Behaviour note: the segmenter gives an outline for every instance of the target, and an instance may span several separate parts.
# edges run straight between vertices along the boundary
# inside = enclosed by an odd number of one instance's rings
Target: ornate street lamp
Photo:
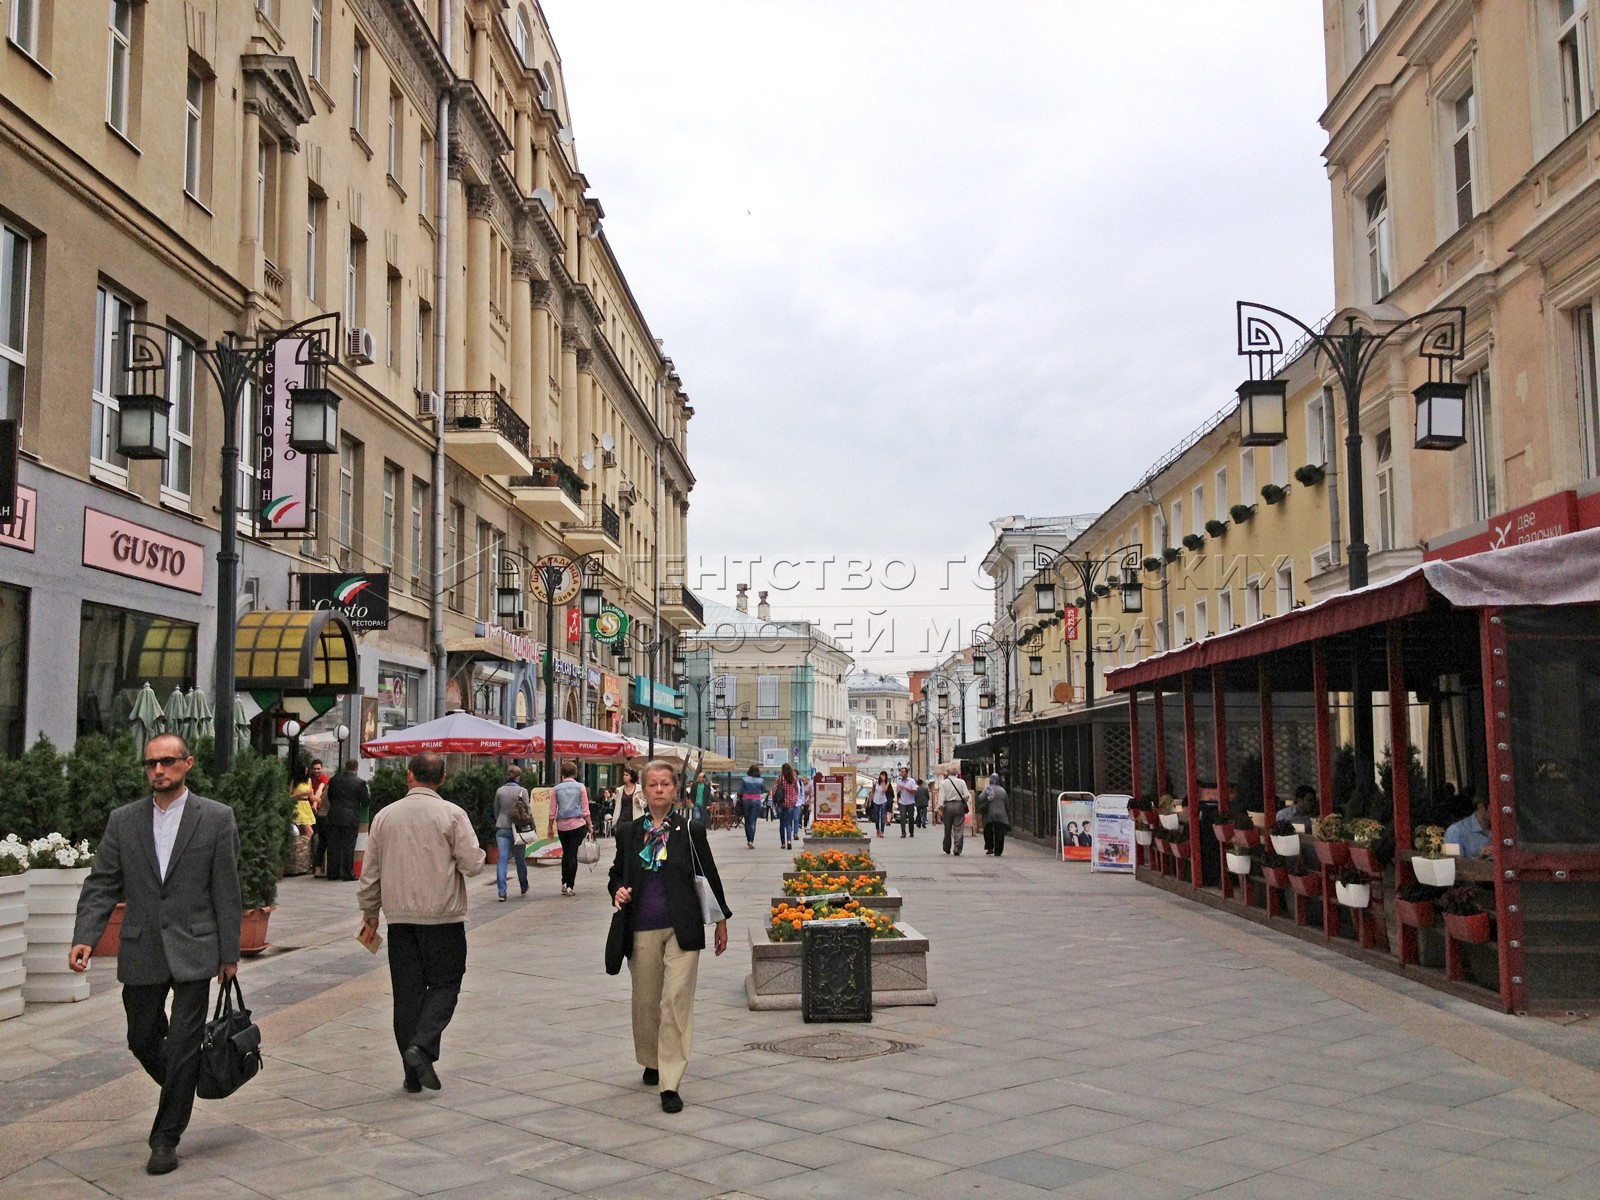
[[[331,455],[339,451],[339,429],[338,420],[339,398],[333,391],[324,387],[304,387],[291,392],[289,446],[300,454]]]
[[[126,394],[117,396],[119,408],[119,432],[118,451],[125,458],[143,460],[166,460],[169,452],[169,418],[171,403],[165,397],[151,394]]]
[[[1251,380],[1241,383],[1238,390],[1241,425],[1240,444],[1245,447],[1273,446],[1283,443],[1287,437],[1287,417],[1286,412],[1287,382],[1275,379]]]
[[[1046,615],[1054,614],[1057,608],[1056,597],[1056,588],[1054,582],[1039,582],[1034,585],[1035,589],[1037,614]]]
[[[1418,387],[1414,393],[1416,404],[1416,430],[1415,447],[1420,449],[1455,450],[1466,443],[1466,426],[1465,409],[1467,389],[1465,384],[1452,382],[1430,381]]]

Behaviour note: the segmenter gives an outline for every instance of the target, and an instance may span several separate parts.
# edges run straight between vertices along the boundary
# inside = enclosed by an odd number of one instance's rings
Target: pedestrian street
[[[496,905],[490,873],[470,881],[469,973],[438,1064],[443,1091],[403,1094],[383,959],[355,944],[355,887],[298,877],[282,882],[270,953],[241,967],[241,983],[267,1037],[267,1068],[227,1101],[197,1104],[176,1174],[153,1180],[143,1169],[156,1090],[120,1044],[124,1025],[114,975],[97,964],[93,997],[77,1005],[35,1006],[0,1028],[0,1200],[77,1200],[103,1196],[376,1200],[392,1197],[867,1197],[1245,1197],[1589,1200],[1600,1193],[1600,1040],[1593,1026],[1504,1016],[1114,876],[1094,875],[1020,839],[997,861],[972,842],[960,860],[942,855],[936,831],[870,842],[905,899],[905,917],[931,940],[929,971],[937,1006],[879,1009],[870,1025],[804,1025],[798,1012],[750,1012],[742,983],[751,963],[746,930],[761,918],[786,859],[765,821],[752,852],[738,830],[711,835],[734,915],[729,953],[701,958],[695,1035],[680,1115],[664,1114],[632,1059],[627,980],[601,971],[610,844],[565,900],[554,868],[535,869],[529,897]],[[757,1046],[828,1034],[870,1038],[869,1056],[828,1062]]]

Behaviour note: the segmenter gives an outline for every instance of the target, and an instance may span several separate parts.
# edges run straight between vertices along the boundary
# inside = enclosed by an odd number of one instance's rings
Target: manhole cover
[[[915,1044],[853,1033],[835,1032],[826,1034],[801,1036],[777,1041],[751,1044],[746,1048],[800,1057],[836,1061],[853,1061],[895,1053],[915,1048]]]

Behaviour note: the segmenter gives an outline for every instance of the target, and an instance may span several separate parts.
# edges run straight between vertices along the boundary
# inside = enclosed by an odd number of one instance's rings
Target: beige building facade
[[[240,406],[241,608],[293,608],[301,573],[388,573],[390,623],[361,636],[361,689],[324,722],[396,728],[435,715],[436,699],[513,722],[535,719],[544,612],[531,596],[520,619],[497,617],[496,587],[528,588],[527,563],[546,553],[593,554],[600,586],[668,660],[682,633],[698,625],[698,601],[683,587],[692,407],[679,375],[652,331],[601,228],[602,209],[580,168],[558,52],[539,6],[466,0],[265,0],[219,6],[114,2],[92,12],[61,0],[10,0],[0,61],[3,257],[0,416],[20,422],[22,516],[0,530],[0,621],[26,650],[0,665],[0,748],[12,752],[42,732],[61,744],[90,729],[112,729],[131,688],[210,687],[223,431],[220,394],[204,368],[204,350],[233,334],[255,339],[320,314],[337,314],[341,330],[328,385],[341,397],[339,451],[315,463],[314,526],[292,537],[274,536],[259,505],[259,397]],[[166,461],[125,460],[117,451],[128,320],[161,343],[172,410]],[[558,715],[604,723],[602,661],[558,605]],[[89,562],[94,513],[201,566],[195,587],[152,570],[108,571]],[[639,703],[673,703],[646,687]]]

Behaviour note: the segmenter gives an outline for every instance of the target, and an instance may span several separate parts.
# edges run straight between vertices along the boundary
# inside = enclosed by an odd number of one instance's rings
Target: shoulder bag
[[[212,1018],[204,1027],[199,1057],[196,1096],[208,1100],[221,1099],[229,1096],[260,1071],[262,1064],[260,1049],[261,1033],[244,1004],[239,983],[236,976],[222,986]]]
[[[588,865],[592,868],[598,863],[600,855],[599,849],[592,830],[590,830],[578,849],[577,855],[579,863]]]
[[[683,829],[689,841],[695,888],[702,912],[702,918],[705,925],[714,925],[726,919],[722,907],[700,865],[692,834],[686,825]]]
[[[515,804],[509,817],[515,845],[526,847],[538,840],[538,833],[528,801],[527,794],[525,791]]]

